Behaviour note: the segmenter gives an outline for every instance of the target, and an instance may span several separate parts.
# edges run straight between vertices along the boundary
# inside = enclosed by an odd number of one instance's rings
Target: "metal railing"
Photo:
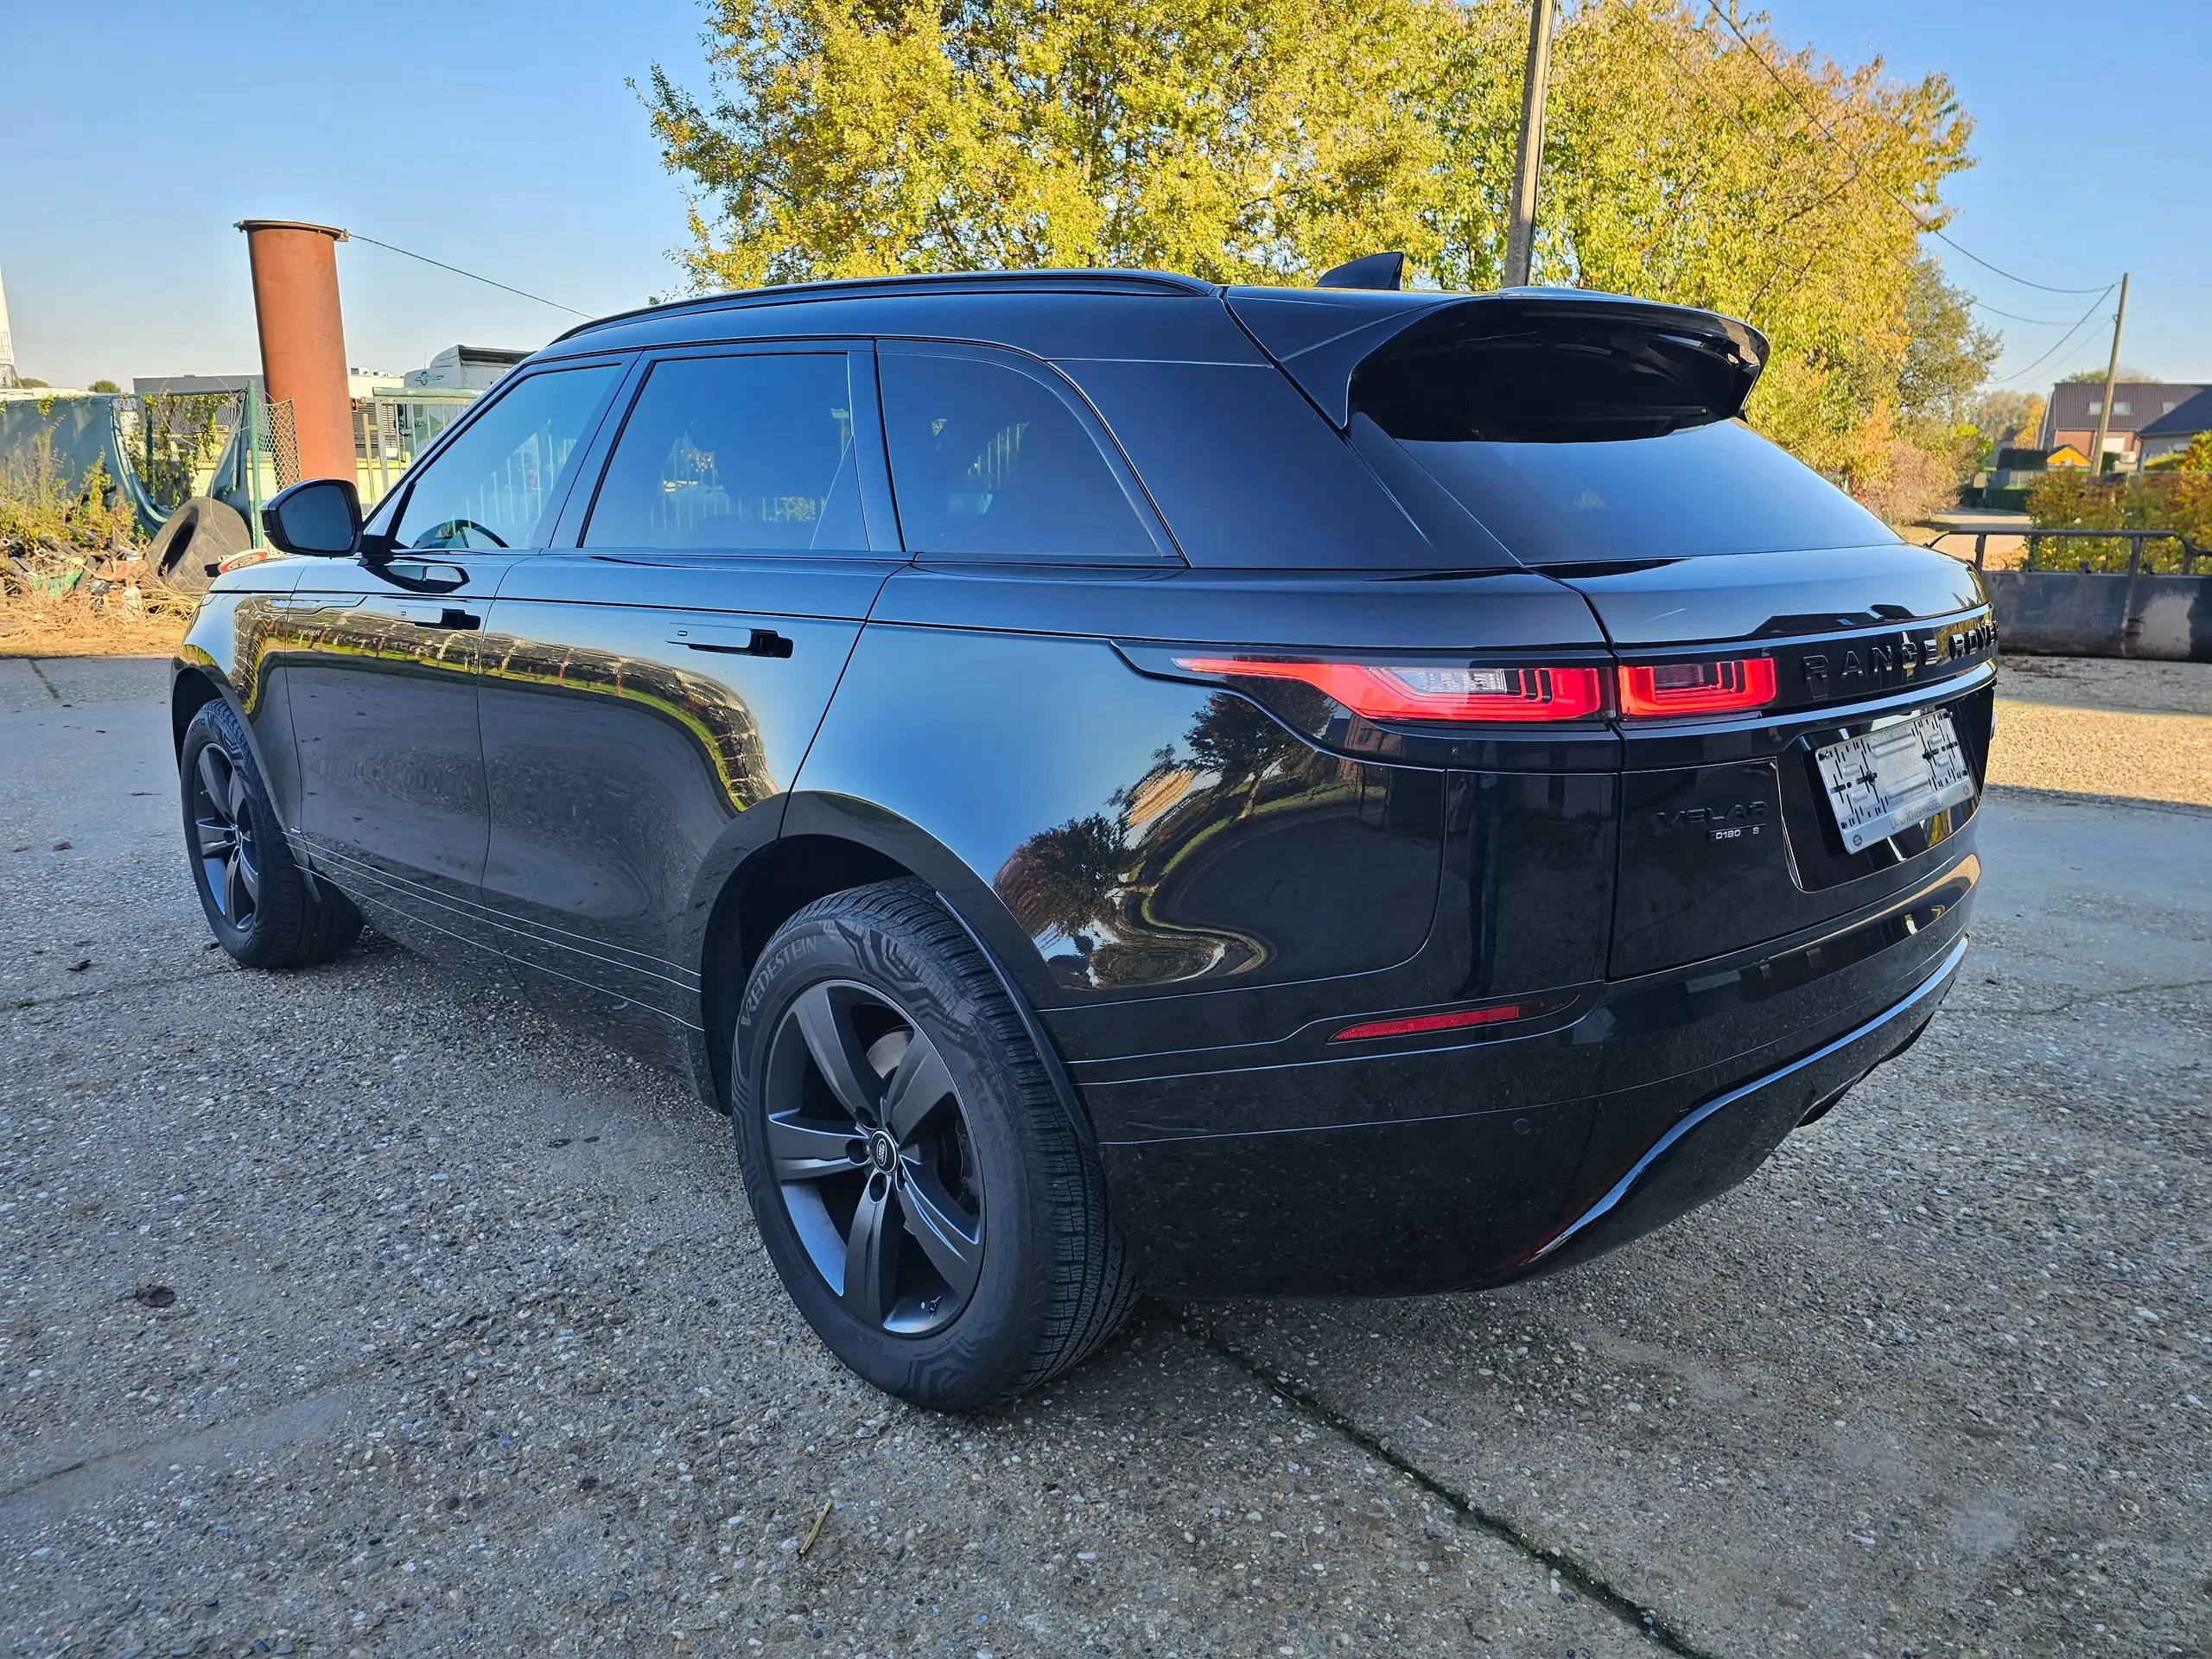
[[[1972,536],[1975,546],[1972,563],[1977,570],[1986,569],[1986,543],[1992,536],[2018,537],[2027,542],[2030,568],[2033,567],[2039,543],[2047,540],[2082,539],[2093,540],[2127,540],[2131,544],[2126,574],[2133,579],[2140,574],[2144,543],[2171,540],[2179,543],[2182,575],[2193,575],[2195,560],[2212,555],[2212,550],[2196,545],[2185,532],[2173,530],[2120,528],[2110,529],[2073,528],[1970,531],[1930,525],[1925,527],[1938,530],[1932,546],[1949,537]]]

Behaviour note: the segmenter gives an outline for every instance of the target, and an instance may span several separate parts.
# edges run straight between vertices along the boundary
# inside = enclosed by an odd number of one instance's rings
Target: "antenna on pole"
[[[1508,241],[1503,275],[1503,287],[1526,286],[1529,282],[1541,153],[1549,50],[1555,0],[1531,0],[1531,19],[1521,127],[1517,148]]]

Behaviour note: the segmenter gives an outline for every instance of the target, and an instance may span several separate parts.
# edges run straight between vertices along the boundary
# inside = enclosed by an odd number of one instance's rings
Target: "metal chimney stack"
[[[300,479],[356,477],[355,448],[334,250],[347,233],[339,227],[284,220],[246,220],[237,226],[247,234],[265,389],[271,404],[290,404]]]

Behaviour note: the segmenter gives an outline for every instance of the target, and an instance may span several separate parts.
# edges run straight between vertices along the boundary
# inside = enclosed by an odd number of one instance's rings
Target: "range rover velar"
[[[461,963],[512,963],[537,1002],[688,1074],[733,1123],[753,1212],[790,1294],[830,1347],[873,1383],[919,1403],[973,1408],[1032,1389],[1101,1343],[1138,1294],[1402,1294],[1487,1287],[1563,1267],[1657,1226],[1734,1182],[1927,1025],[1966,950],[1997,639],[1974,571],[1895,534],[1738,419],[1767,351],[1755,329],[1715,315],[1588,292],[1226,288],[1166,274],[1053,271],[804,284],[667,305],[580,327],[515,370],[423,454],[364,521],[349,482],[301,483],[266,510],[272,556],[214,582],[176,664],[173,712],[191,861],[211,928],[240,963],[277,969],[328,958],[363,925]]]

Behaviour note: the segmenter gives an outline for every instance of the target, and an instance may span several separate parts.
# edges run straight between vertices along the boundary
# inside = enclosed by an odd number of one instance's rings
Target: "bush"
[[[2120,480],[2091,480],[2084,469],[2061,469],[2045,474],[2029,490],[2026,509],[2037,529],[2156,529],[2179,531],[2200,549],[2212,548],[2212,473],[2164,472]],[[2120,538],[2070,537],[2034,545],[2027,569],[2126,570],[2130,563],[2130,543]],[[2182,568],[2182,548],[2170,540],[2144,543],[2144,569],[2177,573]]]

